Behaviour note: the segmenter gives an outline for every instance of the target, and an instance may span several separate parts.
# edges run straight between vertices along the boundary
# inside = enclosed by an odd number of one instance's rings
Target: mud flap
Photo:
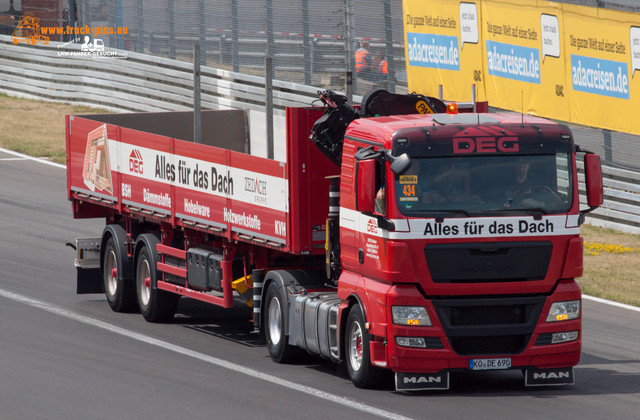
[[[572,367],[568,368],[540,369],[533,368],[527,369],[525,373],[525,386],[544,386],[567,385],[574,385],[574,372]]]
[[[432,390],[449,390],[449,372],[443,372],[445,371],[437,373],[403,373],[397,372],[395,375],[395,385],[397,391],[409,391]]]

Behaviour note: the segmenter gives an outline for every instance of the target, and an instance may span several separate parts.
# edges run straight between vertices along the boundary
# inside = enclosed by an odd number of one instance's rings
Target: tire
[[[288,342],[288,337],[285,333],[285,318],[286,314],[284,306],[286,304],[286,300],[275,282],[271,282],[268,287],[264,303],[264,328],[266,344],[271,358],[277,363],[285,363],[293,361],[299,355],[299,348],[292,346]]]
[[[360,305],[355,305],[350,311],[347,320],[344,339],[345,351],[345,359],[348,375],[355,386],[359,388],[373,388],[379,386],[384,374],[383,370],[372,365],[370,359],[369,335],[366,331],[365,326],[365,319]]]
[[[140,250],[137,257],[135,275],[139,310],[147,322],[166,322],[172,319],[175,313],[180,295],[157,289],[157,284],[158,276],[156,268],[157,258],[157,253],[153,251],[145,244]],[[150,242],[154,245],[158,240]]]
[[[134,311],[136,307],[135,286],[132,279],[124,279],[121,275],[123,268],[119,250],[113,237],[110,237],[106,244],[103,256],[103,279],[105,294],[110,307],[114,312],[129,312]]]

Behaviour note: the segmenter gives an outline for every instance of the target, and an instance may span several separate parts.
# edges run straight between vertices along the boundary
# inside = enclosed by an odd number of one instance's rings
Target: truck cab
[[[489,114],[444,114],[388,116],[354,120],[346,131],[343,150],[340,214],[341,272],[338,295],[344,303],[343,310],[359,305],[363,317],[361,330],[346,322],[345,356],[352,380],[363,387],[376,380],[376,369],[385,367],[395,372],[397,389],[446,389],[449,385],[449,372],[458,370],[523,369],[528,385],[573,383],[573,366],[580,362],[581,334],[581,291],[575,279],[582,274],[582,239],[579,234],[585,211],[580,211],[575,143],[567,127],[543,119],[503,113]],[[595,154],[585,154],[590,207],[598,206],[602,199],[599,159]]]

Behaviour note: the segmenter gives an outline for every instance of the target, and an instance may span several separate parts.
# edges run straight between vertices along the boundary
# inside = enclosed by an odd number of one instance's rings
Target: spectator
[[[369,55],[369,41],[363,40],[359,42],[360,48],[356,51],[355,55],[355,59],[356,75],[360,76],[362,72],[370,68],[370,62],[371,58]]]

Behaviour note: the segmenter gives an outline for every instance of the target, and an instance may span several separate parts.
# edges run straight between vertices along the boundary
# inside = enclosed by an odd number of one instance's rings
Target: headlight
[[[575,341],[578,337],[579,334],[578,331],[571,331],[569,332],[553,333],[552,338],[552,344],[564,343],[565,342]]]
[[[422,337],[396,337],[396,342],[399,346],[406,347],[411,347],[426,348],[426,343],[424,338]]]
[[[392,306],[392,315],[393,323],[399,325],[424,326],[431,326],[432,324],[429,317],[426,308],[418,306]]]
[[[576,301],[558,302],[553,303],[549,311],[546,321],[549,322],[561,321],[575,319],[579,318],[580,314],[580,301],[576,299]]]

